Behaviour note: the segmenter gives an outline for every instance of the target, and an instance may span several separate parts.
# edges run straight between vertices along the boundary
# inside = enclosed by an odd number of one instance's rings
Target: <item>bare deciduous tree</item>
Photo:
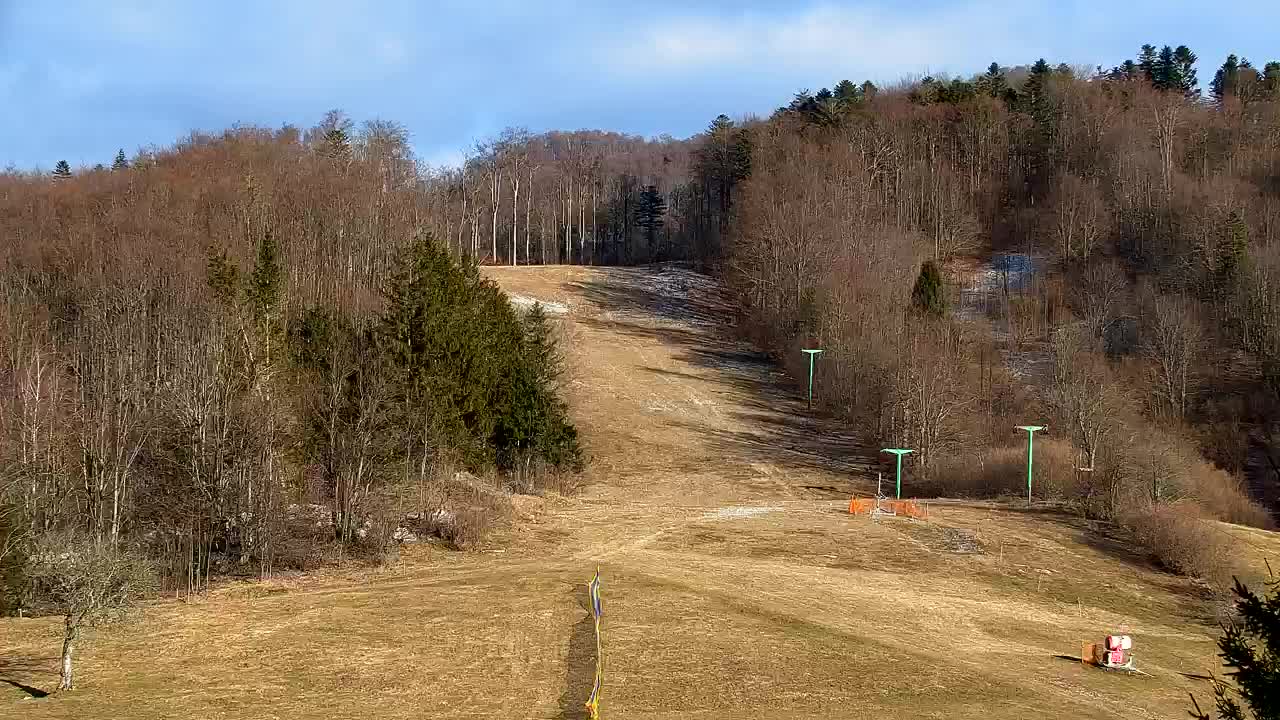
[[[55,535],[46,537],[32,554],[33,561],[29,577],[35,586],[38,598],[56,608],[65,618],[58,690],[71,690],[74,686],[74,654],[83,630],[118,615],[129,608],[150,586],[152,575],[145,561],[138,555],[91,537]]]
[[[1065,327],[1055,334],[1053,345],[1053,378],[1046,397],[1048,405],[1062,425],[1070,428],[1074,442],[1084,456],[1087,471],[1094,471],[1100,448],[1109,432],[1121,422],[1118,412],[1124,394],[1111,379],[1104,358],[1096,350],[1096,338],[1085,328]]]
[[[1186,418],[1190,403],[1199,391],[1203,369],[1201,365],[1206,353],[1206,339],[1197,304],[1187,297],[1155,294],[1151,299],[1145,326],[1142,330],[1141,353],[1152,365],[1153,392],[1167,410],[1180,420]]]

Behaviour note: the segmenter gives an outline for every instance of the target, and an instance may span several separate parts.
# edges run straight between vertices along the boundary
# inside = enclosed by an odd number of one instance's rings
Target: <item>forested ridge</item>
[[[413,157],[405,129],[385,120],[356,125],[336,110],[312,128],[239,128],[117,157],[110,166],[0,175],[0,424],[0,514],[5,566],[15,573],[47,538],[89,538],[134,549],[160,566],[167,587],[199,588],[210,574],[315,566],[329,546],[386,548],[407,510],[464,545],[448,482],[462,467],[528,490],[580,465],[575,431],[557,394],[557,353],[544,317],[516,313],[475,264],[690,262],[723,278],[741,304],[737,326],[799,375],[802,343],[821,345],[818,404],[878,441],[917,449],[910,471],[937,493],[994,494],[1016,488],[1022,445],[1013,425],[1046,420],[1041,494],[1150,534],[1152,517],[1175,511],[1265,525],[1277,494],[1271,436],[1280,398],[1280,68],[1229,57],[1202,89],[1190,49],[1148,46],[1108,71],[1048,64],[991,68],[971,78],[926,78],[880,89],[868,82],[799,93],[767,118],[718,118],[693,139],[641,138],[601,131],[532,133],[513,129],[475,146],[458,168],[427,168]],[[973,304],[965,299],[966,274],[996,253],[1026,255],[1036,267],[1030,281]],[[326,507],[322,521],[298,512]]]
[[[112,568],[144,566],[165,591],[199,592],[213,576],[314,568],[341,555],[386,558],[403,534],[436,535],[456,547],[469,546],[504,512],[497,493],[559,487],[582,463],[577,434],[558,395],[559,363],[554,334],[539,306],[519,313],[473,263],[451,257],[425,226],[427,203],[400,131],[374,122],[355,138],[332,126],[309,134],[238,129],[219,137],[193,137],[170,150],[117,159],[114,169],[45,178],[12,174],[0,180],[5,244],[0,261],[0,534],[7,609],[42,609],[46,598],[66,612],[88,597],[111,597]],[[79,547],[104,562],[70,566],[62,549]]]

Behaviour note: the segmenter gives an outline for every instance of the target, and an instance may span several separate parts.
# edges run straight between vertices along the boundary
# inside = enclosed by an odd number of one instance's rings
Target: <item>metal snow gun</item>
[[[1133,645],[1132,638],[1127,635],[1106,635],[1103,643],[1084,643],[1081,656],[1083,663],[1107,669],[1137,672],[1132,651]]]

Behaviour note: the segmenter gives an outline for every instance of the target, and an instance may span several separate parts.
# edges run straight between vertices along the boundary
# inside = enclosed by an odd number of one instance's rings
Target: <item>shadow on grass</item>
[[[875,452],[851,430],[848,423],[807,407],[804,382],[787,375],[770,355],[735,337],[733,329],[739,318],[737,309],[711,281],[685,273],[668,276],[665,271],[629,270],[614,273],[606,279],[567,283],[566,288],[605,313],[600,316],[579,316],[574,319],[583,326],[644,341],[660,343],[675,350],[676,368],[645,367],[655,380],[704,382],[713,386],[717,404],[735,421],[733,429],[702,423],[674,423],[703,436],[711,448],[729,457],[775,465],[784,470],[825,471],[849,476],[851,487],[835,489],[834,493],[851,492],[853,482],[875,471]],[[687,283],[688,293],[667,289],[673,284]]]
[[[50,692],[17,680],[14,676],[26,676],[49,671],[49,662],[43,658],[27,657],[1,656],[0,661],[0,682],[15,688],[25,693],[32,698],[44,698],[49,696]]]
[[[556,717],[560,720],[581,720],[589,717],[585,707],[593,686],[595,677],[596,649],[594,633],[594,621],[584,603],[580,603],[588,614],[575,624],[570,634],[568,654],[566,665],[565,688],[559,700],[560,712]]]

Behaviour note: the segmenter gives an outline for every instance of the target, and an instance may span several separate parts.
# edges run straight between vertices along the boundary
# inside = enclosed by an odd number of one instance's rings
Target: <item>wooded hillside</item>
[[[347,545],[371,534],[382,506],[449,468],[496,469],[524,483],[579,463],[575,434],[555,393],[555,349],[540,315],[518,316],[471,263],[639,263],[684,259],[723,276],[741,302],[740,327],[799,375],[801,344],[820,344],[819,404],[881,442],[917,449],[911,470],[941,492],[999,493],[1017,481],[1017,423],[1048,421],[1043,492],[1107,519],[1180,502],[1226,520],[1270,522],[1243,494],[1273,506],[1279,496],[1272,437],[1280,400],[1280,68],[1228,57],[1202,94],[1191,50],[1145,46],[1137,58],[1091,72],[1046,63],[989,70],[971,79],[929,78],[883,90],[868,82],[800,93],[766,119],[717,118],[698,137],[646,139],[598,131],[531,133],[515,129],[477,145],[460,168],[430,169],[414,160],[404,128],[379,120],[359,128],[336,110],[310,130],[241,128],[115,159],[111,167],[0,176],[0,388],[0,497],[10,558],[23,538],[64,531],[145,545],[174,581],[196,586],[216,555],[257,569],[306,564],[316,524],[283,511],[307,503],[330,508],[320,532]],[[1000,252],[1026,258],[1029,278],[973,298],[969,282]]]

